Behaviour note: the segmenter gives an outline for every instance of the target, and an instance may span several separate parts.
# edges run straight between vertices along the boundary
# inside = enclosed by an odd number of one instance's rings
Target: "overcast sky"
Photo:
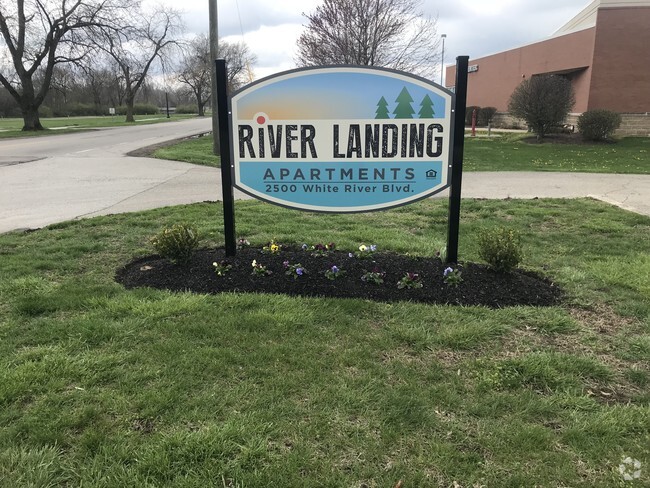
[[[438,19],[438,33],[447,35],[445,42],[445,65],[453,63],[456,56],[465,55],[476,58],[543,39],[549,36],[589,4],[591,0],[456,0],[452,2],[441,0],[422,0],[422,8],[430,16]],[[255,77],[260,78],[282,70],[294,68],[295,44],[305,22],[302,12],[312,12],[321,0],[217,0],[219,17],[219,35],[231,41],[245,41],[259,60],[254,67]],[[208,33],[208,0],[162,0],[163,2],[182,9],[187,30],[192,33]]]

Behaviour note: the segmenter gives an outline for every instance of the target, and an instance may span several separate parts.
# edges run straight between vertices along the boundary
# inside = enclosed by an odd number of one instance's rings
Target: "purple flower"
[[[453,269],[451,267],[447,267],[444,271],[443,276],[445,276],[445,278],[448,274],[453,272]]]
[[[308,245],[305,243],[303,243],[301,247],[303,251],[308,249]]]
[[[337,273],[339,272],[339,268],[335,265],[334,264],[331,268],[331,272],[333,273]]]
[[[296,268],[296,274],[300,276],[302,276],[304,272],[304,269],[300,267],[301,268]]]
[[[287,260],[286,259],[283,263],[283,267],[286,268],[290,267],[289,266],[289,261]]]
[[[354,254],[350,252],[348,256],[349,256],[349,258],[355,257],[354,256]]]
[[[375,252],[377,247],[376,245],[370,245],[370,250],[371,252]]]

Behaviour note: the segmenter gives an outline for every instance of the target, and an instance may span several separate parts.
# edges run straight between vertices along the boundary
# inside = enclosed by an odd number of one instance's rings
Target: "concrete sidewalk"
[[[518,172],[468,172],[463,175],[462,198],[479,198],[494,199],[517,198],[525,199],[544,198],[569,198],[592,197],[634,212],[650,216],[650,175],[621,175],[578,173]],[[191,165],[186,165],[177,169],[184,171],[158,184],[126,198],[114,204],[82,216],[92,216],[134,211],[195,202],[222,200],[222,193],[220,171],[213,168]],[[250,199],[248,195],[235,191],[235,199]],[[137,166],[142,167],[150,163],[144,158],[139,158]],[[449,196],[446,190],[433,198],[441,198]],[[169,162],[155,161],[158,165]]]
[[[2,168],[3,190],[0,194],[0,233],[26,228],[33,229],[71,219],[151,209],[161,207],[222,199],[220,171],[214,168],[148,158],[113,157],[98,159],[55,157]],[[650,216],[650,175],[621,175],[574,173],[514,172],[468,172],[463,175],[463,198],[510,199],[592,197],[634,212]],[[235,199],[249,199],[247,195],[236,190]],[[447,197],[447,190],[433,198]]]
[[[48,144],[58,144],[46,150],[46,138],[40,138],[23,147],[24,141],[12,140],[0,141],[0,153],[14,155],[0,164],[0,233],[21,229],[33,229],[71,219],[151,209],[164,206],[222,200],[220,173],[218,169],[150,158],[126,157],[124,153],[151,140],[172,139],[186,133],[201,132],[206,121],[195,121],[190,123],[165,124],[171,135],[162,135],[162,128],[154,129],[137,128],[121,131],[87,133],[79,139],[57,137]],[[463,175],[463,198],[514,199],[592,197],[650,217],[650,175],[626,175],[531,172],[468,172]],[[237,199],[251,198],[239,192],[234,192]],[[435,198],[448,196],[446,191]]]

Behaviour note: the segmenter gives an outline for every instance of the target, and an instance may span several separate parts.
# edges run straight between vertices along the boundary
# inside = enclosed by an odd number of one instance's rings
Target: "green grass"
[[[492,137],[480,137],[472,138],[468,135],[465,140],[464,171],[547,171],[605,173],[650,174],[650,138],[631,137],[622,139],[614,144],[582,145],[543,143],[544,144],[529,144],[520,140],[528,134],[505,134]],[[212,145],[211,138],[198,138],[160,149],[154,153],[154,157],[218,167],[220,159],[212,154]]]
[[[125,116],[114,116],[92,117],[74,117],[40,118],[42,124],[46,129],[45,131],[27,132],[22,132],[23,120],[18,118],[0,119],[0,138],[21,137],[29,137],[73,132],[81,130],[87,130],[106,127],[115,127],[132,126],[133,123],[125,123]],[[165,114],[157,114],[155,115],[144,115],[135,117],[136,124],[148,124],[161,123],[195,117],[191,115],[173,115],[168,119]]]
[[[613,144],[559,144],[547,142],[540,144],[530,144],[520,140],[528,135],[515,134],[492,137],[465,137],[464,169],[468,171],[558,171],[600,173],[650,174],[650,138],[634,137],[624,138]]]
[[[0,235],[0,478],[2,486],[183,487],[228,486],[393,486],[401,479],[406,486],[624,486],[617,467],[627,455],[643,463],[642,480],[630,486],[647,485],[650,474],[650,294],[648,290],[650,219],[591,200],[463,201],[460,256],[466,260],[477,260],[476,235],[485,227],[507,224],[524,235],[526,267],[546,273],[567,291],[564,307],[492,309],[229,293],[214,297],[143,289],[128,291],[112,281],[116,267],[151,251],[147,239],[164,225],[183,221],[197,225],[206,246],[222,243],[221,205],[208,203],[62,223],[35,232]],[[354,215],[316,215],[249,201],[236,203],[238,234],[259,245],[273,238],[282,243],[335,241],[340,248],[352,250],[362,242],[417,255],[431,255],[444,244],[447,208],[443,201],[426,201],[386,212]]]
[[[196,164],[216,167],[220,167],[220,157],[213,154],[213,141],[211,134],[207,136],[190,139],[165,147],[158,149],[153,153],[153,157],[169,160],[181,161]]]

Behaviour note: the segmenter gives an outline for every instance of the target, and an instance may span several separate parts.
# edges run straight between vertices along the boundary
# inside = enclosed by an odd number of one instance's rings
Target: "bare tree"
[[[526,121],[529,126],[536,135],[538,140],[542,139],[552,127],[561,125],[575,104],[575,98],[571,82],[564,77],[556,75],[537,75],[525,80],[514,90],[509,101],[508,109],[511,114]]]
[[[211,61],[209,38],[205,35],[199,35],[192,40],[184,53],[181,63],[180,72],[178,76],[179,81],[187,86],[196,100],[199,116],[203,116],[205,104],[211,99],[211,81],[210,77],[212,60]],[[249,81],[250,66],[256,62],[256,56],[251,53],[247,45],[243,43],[231,43],[220,40],[217,56],[226,60],[228,68],[228,80],[229,90],[233,91]]]
[[[123,101],[126,105],[126,122],[134,122],[133,109],[135,98],[138,92],[142,87],[155,61],[163,61],[163,57],[167,50],[178,43],[175,36],[180,32],[182,24],[179,13],[175,10],[158,5],[152,12],[135,11],[129,12],[129,24],[117,29],[105,27],[97,30],[94,41],[96,48],[108,55],[114,62],[120,73],[120,81],[124,91]]]
[[[0,0],[0,33],[4,42],[0,42],[0,54],[5,49],[11,60],[5,68],[0,61],[0,83],[9,93],[20,107],[24,121],[23,130],[42,130],[39,114],[39,109],[50,88],[54,69],[56,65],[81,59],[88,52],[85,34],[89,27],[107,24],[115,17],[116,11],[128,4],[132,6],[135,2],[122,0]]]
[[[308,20],[306,30],[298,40],[298,65],[303,66],[345,64],[387,67],[431,77],[434,73],[439,51],[436,20],[426,16],[420,8],[423,0],[325,0],[312,14],[303,14]]]

